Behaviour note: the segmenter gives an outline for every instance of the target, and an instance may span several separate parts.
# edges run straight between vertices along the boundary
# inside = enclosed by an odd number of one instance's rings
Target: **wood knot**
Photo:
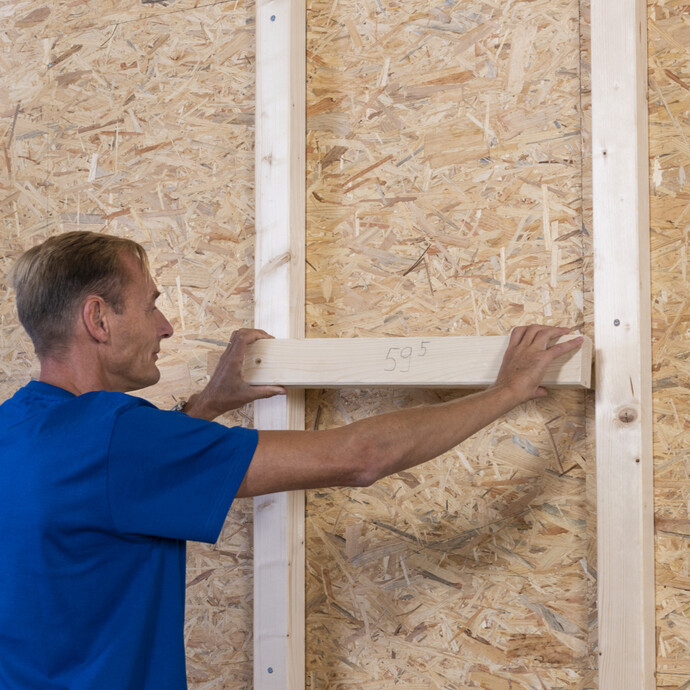
[[[637,413],[634,409],[630,408],[625,408],[618,414],[618,418],[620,422],[626,424],[634,422],[637,418]]]

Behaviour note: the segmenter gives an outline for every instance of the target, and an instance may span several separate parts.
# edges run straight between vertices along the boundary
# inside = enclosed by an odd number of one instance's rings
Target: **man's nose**
[[[168,320],[163,314],[159,312],[161,321],[159,325],[159,333],[161,338],[168,338],[172,336],[174,332],[174,330],[171,324]]]

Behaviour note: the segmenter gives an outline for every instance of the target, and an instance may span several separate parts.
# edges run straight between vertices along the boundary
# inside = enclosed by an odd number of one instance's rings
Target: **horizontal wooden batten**
[[[438,337],[311,339],[302,340],[292,339],[261,340],[251,345],[245,358],[244,375],[248,382],[255,385],[277,384],[288,387],[313,388],[376,386],[413,386],[472,388],[488,386],[495,381],[509,340],[508,336],[455,337]],[[586,336],[582,348],[555,360],[547,371],[543,385],[550,387],[589,388],[591,384],[592,342]]]

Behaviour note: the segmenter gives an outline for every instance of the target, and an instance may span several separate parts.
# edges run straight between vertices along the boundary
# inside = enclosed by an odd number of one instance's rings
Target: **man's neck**
[[[108,389],[104,382],[100,380],[100,376],[94,375],[94,369],[85,365],[84,358],[76,352],[70,351],[64,355],[43,357],[40,361],[41,367],[39,379],[40,381],[63,389],[76,395],[80,395],[88,392]]]

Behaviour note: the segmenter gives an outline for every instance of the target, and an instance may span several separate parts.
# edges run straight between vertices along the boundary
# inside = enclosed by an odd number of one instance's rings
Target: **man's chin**
[[[156,384],[160,381],[161,377],[161,373],[157,366],[154,366],[153,370],[150,375],[148,382],[142,387],[147,387],[147,388]]]
[[[161,377],[161,374],[157,367],[153,367],[153,371],[147,373],[146,377],[143,376],[139,379],[130,381],[128,388],[124,392],[142,391],[151,387],[158,383]]]

